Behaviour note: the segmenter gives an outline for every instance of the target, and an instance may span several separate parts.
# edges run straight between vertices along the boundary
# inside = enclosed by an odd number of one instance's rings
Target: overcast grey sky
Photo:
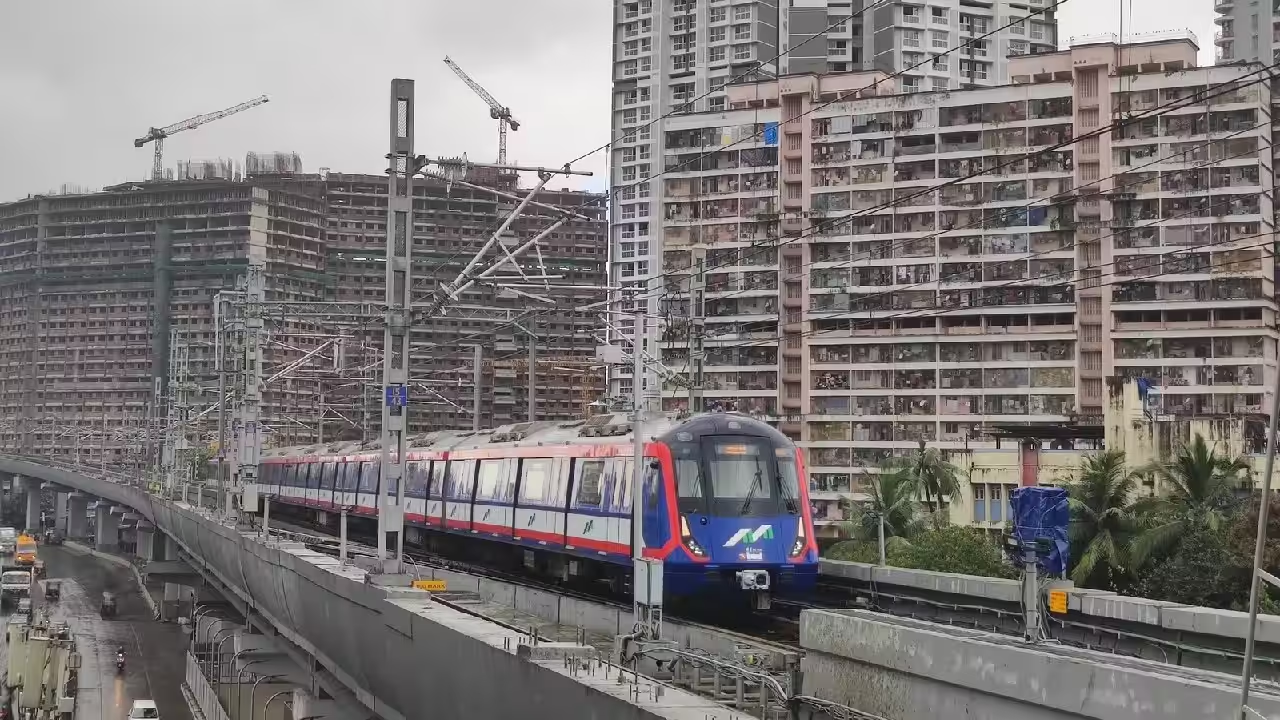
[[[166,143],[166,166],[182,159],[244,158],[247,151],[297,151],[309,172],[323,166],[350,172],[381,172],[386,146],[388,80],[403,76],[417,80],[417,152],[432,155],[467,153],[473,160],[492,161],[496,156],[496,128],[485,107],[441,62],[447,54],[514,112],[525,126],[510,137],[510,158],[526,164],[558,165],[609,140],[611,0],[46,0],[2,0],[0,8],[0,201],[51,190],[67,182],[92,188],[147,176],[152,150],[131,145],[145,131],[268,93],[271,103],[176,136]],[[1133,10],[1126,32],[1190,28],[1201,38],[1201,63],[1212,62],[1212,0],[1068,0],[1061,10],[1061,38],[1118,30],[1120,3]],[[604,152],[580,166],[597,173],[588,186],[604,187]]]

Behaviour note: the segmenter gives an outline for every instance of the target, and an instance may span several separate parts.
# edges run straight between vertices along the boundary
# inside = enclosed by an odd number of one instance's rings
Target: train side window
[[[501,499],[501,488],[504,470],[504,461],[499,459],[481,460],[479,465],[478,482],[475,495],[476,499],[495,500]]]
[[[375,461],[363,461],[360,466],[359,492],[364,493],[376,493],[378,488],[379,462]]]
[[[431,471],[431,477],[428,489],[428,497],[435,499],[439,499],[443,497],[443,491],[449,463],[443,460],[436,460],[432,462]]]
[[[616,512],[630,512],[631,508],[632,484],[634,462],[631,458],[618,458],[611,461],[611,471],[613,481],[611,494],[612,500],[610,509]]]
[[[324,462],[322,466],[321,485],[322,489],[331,490],[335,489],[336,477],[336,463],[331,461],[329,462]]]
[[[292,484],[296,481],[297,473],[297,465],[292,463],[287,466],[288,470],[286,472],[290,482]]]
[[[317,488],[319,484],[319,476],[310,474],[310,464],[306,463],[298,463],[298,477],[306,483],[307,487],[313,488]]]
[[[358,483],[359,463],[354,461],[346,461],[340,467],[340,474],[342,489],[346,492],[356,492],[358,487]]]
[[[551,477],[553,460],[549,459],[524,459],[521,463],[520,494],[521,502],[536,504],[546,504],[553,501],[555,488]]]
[[[468,500],[472,498],[474,486],[476,461],[472,460],[464,460],[460,461],[449,461],[449,471],[448,498],[458,500]]]
[[[406,496],[422,498],[426,496],[426,488],[430,470],[429,471],[430,461],[411,461],[407,463],[406,471],[408,474],[408,481],[406,487]]]
[[[575,485],[575,494],[574,507],[591,508],[599,509],[602,501],[602,490],[605,462],[601,460],[583,460],[578,462],[578,476]]]

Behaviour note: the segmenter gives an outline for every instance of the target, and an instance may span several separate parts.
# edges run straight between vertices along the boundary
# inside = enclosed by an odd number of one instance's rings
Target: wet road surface
[[[185,676],[185,655],[189,638],[174,624],[163,624],[154,620],[130,569],[97,557],[71,546],[52,547],[40,546],[40,557],[45,561],[48,578],[63,578],[61,599],[47,604],[53,621],[65,621],[71,626],[82,661],[77,720],[125,720],[133,701],[139,699],[154,699],[163,720],[191,720],[191,714],[180,689]],[[100,618],[99,607],[103,591],[113,593],[117,599],[118,615],[109,619]],[[118,673],[115,666],[116,652],[122,646],[126,655],[125,672]],[[33,602],[38,612],[46,606],[41,588],[33,593]]]

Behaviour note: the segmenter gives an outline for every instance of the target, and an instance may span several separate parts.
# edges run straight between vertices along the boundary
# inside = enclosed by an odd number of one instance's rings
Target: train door
[[[479,461],[472,519],[472,532],[486,534],[497,537],[512,537],[514,492],[514,469],[518,462],[514,457],[503,459],[484,459]]]
[[[425,506],[427,491],[427,487],[430,475],[431,460],[411,460],[406,463],[407,482],[405,488],[405,522],[426,523]]]
[[[665,546],[671,535],[668,507],[669,500],[666,496],[660,462],[657,458],[647,457],[645,461],[643,482],[644,492],[643,519],[642,528],[644,547],[650,550],[658,550]]]
[[[477,460],[451,460],[448,465],[449,471],[448,480],[446,484],[445,510],[445,524],[448,529],[471,530],[471,507],[475,486],[475,473]]]
[[[380,461],[376,460],[363,460],[359,463],[358,490],[357,504],[360,512],[364,514],[376,514],[379,504],[377,495],[379,487]]]
[[[436,459],[431,464],[431,475],[428,487],[426,502],[426,523],[430,526],[443,526],[444,491],[449,464],[446,460]]]
[[[525,458],[520,461],[517,508],[515,514],[515,539],[551,546],[564,545],[565,503],[568,480],[569,458]]]
[[[601,554],[619,550],[610,547],[605,497],[607,496],[606,465],[613,460],[599,459],[580,459],[574,463],[571,498],[566,515],[566,548],[591,551]]]
[[[352,479],[358,468],[358,463],[354,461],[349,462],[344,459],[335,463],[335,489],[334,498],[339,507],[354,508],[356,504],[355,483]]]
[[[335,463],[331,461],[315,464],[311,470],[312,474],[319,474],[320,479],[319,486],[319,495],[322,505],[329,508],[339,505],[336,492]]]
[[[630,555],[632,545],[631,531],[632,471],[634,461],[630,458],[614,458],[609,461],[612,471],[612,490],[610,494],[608,526],[608,541],[611,546],[620,547],[622,553]]]

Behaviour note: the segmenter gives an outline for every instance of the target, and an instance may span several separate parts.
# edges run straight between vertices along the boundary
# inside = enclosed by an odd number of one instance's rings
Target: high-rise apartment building
[[[1280,6],[1273,2],[1260,2],[1241,0],[1214,0],[1215,22],[1219,28],[1215,34],[1216,60],[1222,63],[1245,61],[1261,62],[1268,65],[1280,60],[1280,45],[1278,31],[1274,26],[1275,21],[1280,20]]]
[[[216,400],[214,297],[221,290],[233,290],[258,247],[266,254],[265,288],[267,301],[366,303],[376,310],[385,298],[386,176],[331,173],[262,175],[242,180],[197,180],[130,183],[95,193],[36,197],[0,205],[0,449],[99,464],[141,462],[159,423],[153,416],[153,342],[157,333],[157,275],[167,271],[172,280],[168,307],[175,345],[187,348],[194,410],[206,408]],[[600,196],[568,190],[543,190],[537,201],[577,211],[590,219],[574,219],[543,239],[540,254],[521,258],[521,271],[556,277],[555,284],[591,286],[590,290],[559,292],[553,304],[534,303],[481,282],[460,296],[458,304],[484,310],[420,319],[413,328],[411,432],[472,427],[473,345],[482,345],[480,424],[487,427],[526,420],[530,390],[528,344],[535,335],[535,412],[538,419],[576,419],[604,390],[604,376],[594,366],[596,320],[577,309],[603,299],[607,246]],[[382,334],[380,314],[339,327],[317,315],[270,313],[263,348],[265,378],[341,333],[341,348],[263,387],[262,419],[269,447],[314,442],[323,419],[325,439],[377,437],[381,409],[379,365]],[[420,303],[457,275],[518,201],[480,189],[423,180],[415,184],[414,275]],[[501,243],[529,240],[559,219],[559,212],[531,205]],[[520,197],[511,177],[471,177]],[[171,259],[166,265],[157,238],[161,222],[169,229]],[[195,434],[211,437],[218,414],[204,414]],[[518,273],[509,263],[503,276]]]
[[[794,74],[878,70],[889,73],[904,70],[1016,20],[1022,21],[957,53],[937,57],[900,77],[898,87],[907,92],[999,85],[1008,79],[1006,56],[1056,49],[1056,19],[1052,10],[1028,18],[1053,0],[1000,0],[976,5],[955,0],[876,3],[872,0],[616,0],[615,7],[610,234],[612,278],[617,285],[644,287],[650,323],[660,323],[653,284],[662,255],[662,183],[645,181],[673,169],[658,119],[671,113],[726,111],[729,80]],[[611,394],[625,396],[631,392],[630,369],[621,367],[612,374]],[[610,318],[619,334],[630,336],[633,320],[623,314]],[[649,333],[646,346],[649,356],[657,358],[656,333]],[[650,369],[650,384],[663,375],[659,368]],[[614,309],[634,309],[634,302],[622,301]]]
[[[902,92],[955,89],[1003,84],[1008,81],[1007,57],[1053,51],[1057,49],[1057,21],[1052,0],[1003,0],[980,4],[949,0],[877,3],[873,0],[792,0],[787,16],[783,66],[788,74],[856,71],[875,69],[891,73],[903,71],[899,86]],[[965,41],[974,41],[962,51],[935,58],[941,52],[961,46]]]
[[[682,168],[662,178],[663,314],[674,318],[662,344],[662,361],[677,370],[689,365],[690,265],[704,268],[704,402],[770,417],[807,448],[814,498],[835,520],[837,500],[860,491],[866,471],[892,455],[910,453],[922,442],[951,451],[994,446],[989,430],[1000,425],[1050,426],[1103,415],[1106,377],[1146,377],[1152,388],[1151,413],[1178,416],[1239,416],[1262,412],[1276,366],[1270,89],[1250,65],[1197,68],[1194,40],[1178,39],[1117,46],[1113,41],[1081,42],[1066,51],[1009,58],[1009,85],[939,93],[898,93],[881,72],[797,76],[730,87],[728,111],[671,117],[663,125],[664,162]],[[689,392],[673,387],[663,393],[668,408],[685,407]]]

